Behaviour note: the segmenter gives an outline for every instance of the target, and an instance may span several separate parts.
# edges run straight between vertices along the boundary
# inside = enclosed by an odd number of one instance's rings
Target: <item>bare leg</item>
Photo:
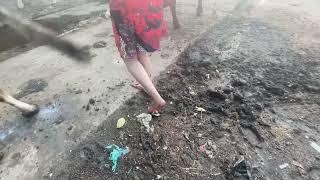
[[[153,72],[152,68],[152,64],[150,59],[147,53],[140,53],[142,52],[138,53],[138,61],[141,63],[145,70],[148,74],[151,79],[152,79],[152,72]]]
[[[138,60],[142,65],[145,70],[149,76],[152,81],[152,65],[149,57],[147,53],[143,53],[141,52],[139,53],[138,54]],[[135,82],[131,85],[135,88],[139,90],[144,90],[142,86],[135,80]]]
[[[0,89],[0,102],[4,102],[17,108],[24,113],[22,114],[26,116],[31,116],[37,113],[38,113],[39,110],[37,106],[35,105],[30,105],[21,101],[18,100],[14,98],[7,93]]]
[[[131,74],[142,86],[146,92],[150,95],[153,100],[153,104],[149,107],[148,111],[150,112],[154,112],[158,110],[165,105],[166,102],[164,100],[160,95],[156,89],[150,78],[148,74],[141,63],[137,60],[125,60],[125,64],[126,64],[128,70]]]

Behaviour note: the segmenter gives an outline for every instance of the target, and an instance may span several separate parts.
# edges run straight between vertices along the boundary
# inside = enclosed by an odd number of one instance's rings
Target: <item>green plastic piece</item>
[[[129,148],[128,147],[124,148],[120,148],[120,147],[114,144],[110,144],[112,145],[107,145],[105,148],[109,150],[112,149],[113,149],[109,156],[109,160],[113,161],[112,162],[112,171],[115,172],[117,167],[117,162],[120,157],[128,153],[129,152]]]

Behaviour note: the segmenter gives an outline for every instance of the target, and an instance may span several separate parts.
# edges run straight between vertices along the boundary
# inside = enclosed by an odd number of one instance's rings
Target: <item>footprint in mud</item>
[[[36,93],[44,90],[48,85],[48,83],[43,79],[38,78],[36,79],[32,79],[24,83],[18,88],[19,90],[19,92],[14,96],[19,99],[33,93]]]

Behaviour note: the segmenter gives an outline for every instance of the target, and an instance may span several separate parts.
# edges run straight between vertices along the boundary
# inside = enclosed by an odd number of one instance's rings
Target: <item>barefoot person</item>
[[[155,112],[163,107],[166,103],[157,90],[154,85],[151,78],[152,70],[151,62],[147,53],[157,51],[160,47],[160,38],[168,32],[168,31],[163,20],[163,0],[109,0],[111,19],[112,17],[113,28],[116,45],[122,58],[123,58],[127,68],[136,81],[133,86],[137,88],[143,89],[149,94],[153,101],[151,106],[148,109],[149,112]]]

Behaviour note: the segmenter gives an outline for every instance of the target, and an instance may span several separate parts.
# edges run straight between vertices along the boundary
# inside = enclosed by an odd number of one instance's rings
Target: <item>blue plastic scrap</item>
[[[117,167],[117,162],[120,157],[125,155],[125,154],[129,153],[129,149],[128,147],[124,148],[120,148],[120,147],[114,144],[110,144],[112,145],[107,145],[105,148],[109,150],[113,149],[109,156],[109,160],[113,161],[112,162],[112,171],[115,172]]]

